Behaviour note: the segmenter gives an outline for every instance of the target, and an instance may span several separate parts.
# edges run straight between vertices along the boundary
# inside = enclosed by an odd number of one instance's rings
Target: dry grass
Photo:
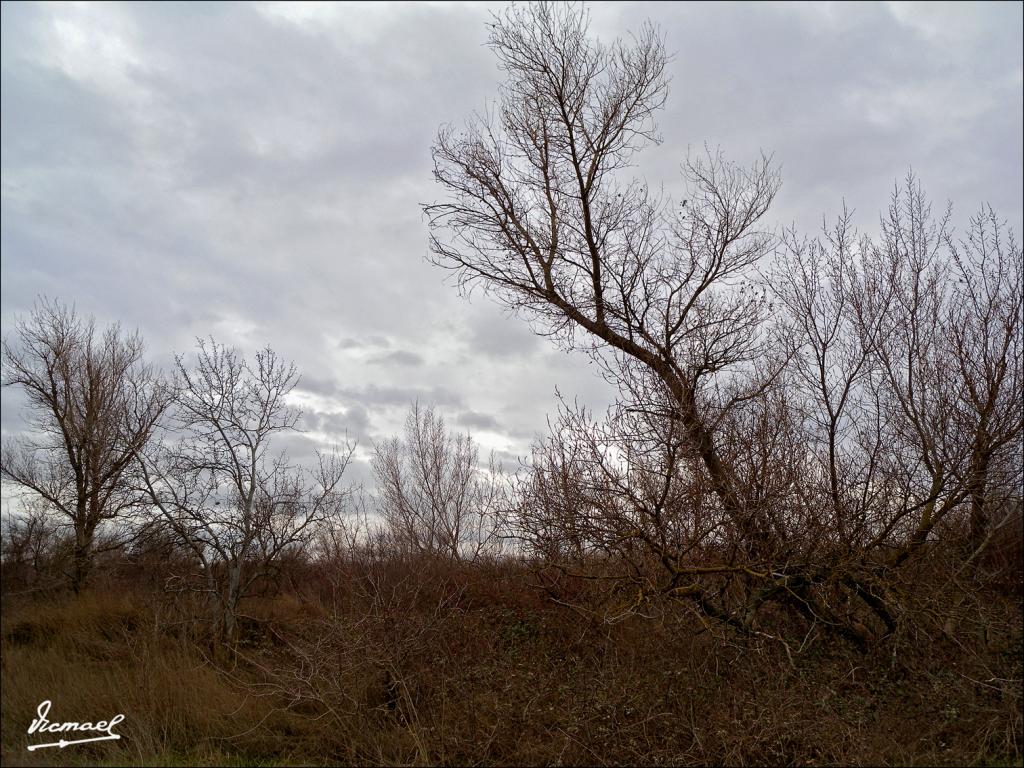
[[[994,591],[984,599],[985,632],[967,609],[954,634],[931,631],[924,613],[919,626],[862,656],[822,635],[811,635],[802,651],[769,641],[712,635],[687,614],[668,612],[655,619],[633,617],[613,625],[592,621],[541,598],[519,568],[495,566],[456,570],[425,564],[381,563],[326,575],[312,571],[293,580],[302,587],[249,602],[237,654],[213,658],[201,625],[189,620],[195,609],[136,580],[79,596],[4,597],[2,628],[2,747],[4,765],[84,764],[370,764],[603,765],[641,764],[820,765],[1021,765],[1021,620],[1019,594]],[[88,720],[124,712],[123,741],[29,754],[25,729],[43,698],[53,699],[53,720]]]

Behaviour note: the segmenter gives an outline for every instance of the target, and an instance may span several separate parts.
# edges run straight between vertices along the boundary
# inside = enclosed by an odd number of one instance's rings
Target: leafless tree
[[[479,449],[470,435],[449,432],[443,419],[430,407],[423,408],[416,402],[406,418],[404,439],[392,438],[377,445],[373,464],[378,486],[379,508],[393,541],[400,546],[409,546],[416,551],[444,556],[454,560],[473,559],[485,550],[494,537],[496,516],[502,496],[503,486],[499,468],[492,455],[486,467],[479,466]]]
[[[74,529],[75,546],[69,581],[76,592],[84,585],[92,563],[98,528],[140,504],[130,477],[137,455],[146,445],[171,401],[171,393],[156,370],[143,360],[144,344],[138,333],[125,333],[117,324],[99,332],[92,318],[81,319],[73,309],[54,301],[43,301],[18,325],[13,338],[3,342],[4,386],[19,386],[27,396],[32,436],[6,443],[1,464],[3,478],[44,499],[54,513],[66,519]]]
[[[970,495],[969,546],[974,552],[984,544],[996,524],[1010,519],[1014,499],[1018,510],[1024,471],[1024,450],[1021,439],[1024,429],[1024,335],[1021,330],[1024,319],[1024,256],[1012,233],[1005,236],[998,216],[988,207],[973,218],[965,237],[957,242],[950,238],[948,243],[954,268],[950,272],[953,293],[947,311],[945,332],[958,383],[954,408],[956,429],[970,445],[966,467],[960,478]],[[1002,509],[1004,513],[999,520],[992,520],[992,512]]]
[[[763,289],[755,284],[754,265],[771,250],[774,238],[758,227],[779,186],[779,177],[766,156],[746,170],[712,152],[686,161],[687,197],[680,206],[652,195],[643,182],[620,183],[618,172],[627,166],[634,152],[656,139],[653,117],[666,97],[665,50],[655,29],[646,26],[631,46],[619,41],[605,47],[588,37],[586,11],[575,5],[538,4],[510,9],[493,24],[490,41],[508,77],[495,112],[472,119],[462,133],[443,128],[434,147],[435,177],[450,195],[448,201],[426,206],[432,229],[432,247],[437,263],[455,271],[464,286],[480,284],[500,301],[527,316],[539,330],[572,345],[583,345],[607,362],[615,380],[624,366],[637,366],[669,394],[673,411],[723,507],[748,527],[757,525],[716,445],[713,420],[745,399],[754,396],[776,372],[762,327],[769,308]]]
[[[331,583],[341,577],[340,566],[359,560],[376,539],[382,536],[381,526],[374,512],[374,499],[363,486],[348,489],[345,505],[334,505],[328,509],[316,527],[310,553],[315,560],[323,565]]]
[[[825,230],[822,238],[811,239],[787,232],[770,283],[788,327],[780,337],[788,348],[790,383],[796,400],[803,443],[801,452],[811,461],[810,471],[800,474],[799,496],[822,513],[822,534],[831,539],[837,550],[849,550],[863,544],[873,523],[878,501],[882,416],[865,384],[872,370],[872,334],[860,333],[853,313],[854,288],[862,279],[862,258],[874,245],[853,230],[851,213],[844,211],[833,228]]]
[[[886,450],[885,490],[893,511],[874,542],[922,544],[934,526],[963,500],[963,488],[954,480],[963,461],[963,444],[954,432],[952,423],[955,382],[947,370],[949,349],[943,342],[944,305],[948,297],[943,251],[948,231],[949,209],[935,221],[920,186],[909,179],[903,191],[897,190],[882,221],[882,239],[866,252],[862,283],[855,289],[854,308],[860,333],[872,347],[875,374],[869,381],[884,420],[883,437],[887,445],[901,450]]]
[[[864,641],[814,593],[822,564],[829,562],[828,517],[811,500],[805,504],[792,490],[797,479],[813,470],[812,459],[802,448],[804,438],[785,387],[776,386],[731,412],[719,429],[722,454],[731,463],[746,498],[759,505],[767,524],[762,538],[753,549],[744,530],[720,504],[695,451],[689,446],[679,421],[653,409],[639,409],[627,402],[615,405],[604,420],[597,420],[581,407],[563,407],[547,438],[535,446],[531,464],[519,491],[518,533],[543,562],[571,575],[612,585],[604,611],[606,620],[654,610],[658,600],[668,599],[691,605],[701,614],[745,633],[759,632],[759,611],[770,603],[785,605],[814,622],[820,622],[860,645]]]
[[[2,553],[5,572],[5,587],[12,581],[20,581],[22,585],[31,588],[51,587],[62,580],[59,567],[61,561],[69,549],[67,536],[62,536],[60,528],[48,502],[38,496],[26,502],[17,513],[10,512],[5,515],[2,536]]]
[[[754,269],[776,240],[759,226],[778,189],[780,179],[766,156],[746,170],[709,151],[685,162],[686,199],[678,205],[650,194],[644,182],[619,180],[633,153],[656,139],[653,117],[666,97],[665,50],[656,30],[646,26],[630,46],[620,41],[605,46],[588,38],[587,15],[579,6],[536,4],[507,11],[492,27],[490,43],[508,76],[497,108],[487,116],[473,118],[462,133],[443,128],[434,149],[436,179],[449,193],[448,201],[427,206],[436,263],[454,270],[465,287],[481,284],[501,302],[527,316],[541,332],[555,336],[567,345],[588,348],[604,365],[626,400],[643,409],[653,402],[674,422],[673,439],[689,458],[747,548],[759,546],[768,525],[763,510],[746,497],[733,469],[724,460],[717,432],[731,411],[759,395],[778,374],[783,362],[768,346],[769,301]]]
[[[214,342],[200,342],[195,367],[189,367],[184,357],[177,357],[176,381],[178,389],[175,418],[178,434],[141,458],[146,491],[160,517],[190,549],[205,578],[197,588],[211,599],[220,633],[228,641],[234,640],[238,605],[260,577],[268,576],[283,555],[305,545],[317,522],[334,513],[345,497],[340,483],[354,446],[317,456],[317,465],[308,471],[289,465],[286,455],[269,452],[273,436],[294,430],[299,413],[288,405],[287,397],[299,379],[295,367],[282,362],[270,348],[257,353],[252,366],[234,351]]]
[[[867,380],[885,425],[881,433],[886,446],[885,485],[891,504],[898,508],[873,543],[897,544],[895,558],[900,563],[924,543],[943,520],[970,502],[968,548],[976,549],[986,537],[991,509],[1019,492],[1022,425],[1021,408],[1022,281],[1021,252],[1012,236],[1004,242],[1001,224],[990,210],[973,218],[965,238],[957,242],[949,232],[948,213],[936,221],[918,180],[909,175],[903,187],[895,191],[883,222],[881,241],[866,254],[862,280],[854,294],[853,308],[860,335],[871,345],[874,374]],[[892,541],[905,531],[905,540]]]

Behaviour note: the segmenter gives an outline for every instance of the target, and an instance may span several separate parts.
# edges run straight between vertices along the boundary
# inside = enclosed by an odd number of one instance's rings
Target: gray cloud
[[[491,430],[497,432],[502,430],[499,421],[492,415],[469,410],[459,413],[455,420],[456,424],[473,429]]]
[[[374,383],[360,388],[342,388],[337,391],[341,398],[369,406],[408,406],[417,401],[427,405],[452,406],[462,406],[463,396],[457,392],[440,386],[381,386]]]
[[[440,123],[459,121],[494,97],[501,77],[484,42],[488,7],[475,5],[4,4],[0,5],[2,153],[0,322],[5,333],[41,292],[74,303],[83,312],[140,329],[161,364],[209,334],[249,352],[268,343],[301,368],[305,435],[295,436],[288,449],[307,457],[317,441],[348,432],[363,444],[398,431],[410,402],[438,405],[460,426],[487,432],[493,448],[508,458],[523,454],[556,405],[555,388],[600,409],[613,395],[582,354],[563,354],[480,295],[464,301],[443,272],[427,263],[426,230],[419,204],[440,196],[431,179],[430,145]],[[680,197],[678,165],[689,150],[710,142],[740,160],[769,149],[783,165],[784,181],[774,221],[812,227],[847,200],[862,228],[872,230],[894,180],[912,166],[936,200],[953,199],[960,223],[982,202],[990,202],[1020,234],[1022,214],[1022,13],[1020,4],[602,4],[592,6],[594,30],[605,38],[624,34],[647,16],[660,26],[672,51],[672,90],[659,122],[664,141],[638,157],[635,172]],[[5,391],[1,418],[5,435],[22,428],[16,401]]]
[[[361,340],[352,338],[344,338],[338,341],[337,348],[342,350],[375,348],[385,348],[389,347],[391,343],[389,339],[383,336],[377,335],[373,335]]]
[[[304,409],[300,425],[303,430],[323,433],[329,436],[333,441],[342,441],[346,439],[366,442],[370,435],[370,418],[366,409],[360,406],[353,406],[342,412],[323,412]]]
[[[543,342],[526,324],[504,314],[499,315],[489,312],[482,312],[469,325],[467,331],[466,346],[468,352],[490,358],[517,358],[534,353]]]
[[[409,367],[416,367],[424,365],[424,360],[419,354],[405,350],[397,350],[370,359],[368,362],[381,365],[389,365]]]
[[[339,389],[339,385],[334,379],[315,376],[308,374],[303,374],[297,388],[299,391],[329,397],[337,396]]]

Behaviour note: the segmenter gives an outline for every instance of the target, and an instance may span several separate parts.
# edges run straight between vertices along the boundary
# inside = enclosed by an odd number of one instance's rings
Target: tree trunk
[[[222,605],[223,613],[222,620],[223,640],[225,644],[230,645],[234,644],[237,627],[237,607],[240,597],[240,591],[242,562],[228,563],[228,578],[227,591]]]
[[[976,453],[972,463],[970,492],[971,504],[969,522],[968,555],[974,553],[984,543],[988,530],[989,523],[986,508],[986,495],[989,458],[983,453]]]
[[[76,526],[74,551],[71,576],[71,585],[75,594],[79,594],[85,584],[91,569],[92,559],[93,531],[86,527]]]

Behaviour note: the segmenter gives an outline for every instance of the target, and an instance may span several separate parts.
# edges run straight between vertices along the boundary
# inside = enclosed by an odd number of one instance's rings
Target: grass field
[[[299,579],[301,586],[247,603],[237,650],[219,650],[204,633],[198,604],[158,589],[147,579],[111,577],[78,597],[59,592],[4,595],[2,622],[2,748],[4,765],[76,765],[523,764],[1021,765],[1021,636],[1019,600],[990,598],[989,617],[1000,616],[1002,631],[979,633],[966,623],[955,632],[909,635],[858,655],[826,635],[808,635],[802,647],[709,633],[693,616],[678,611],[602,624],[547,600],[528,587],[528,575],[510,567],[489,566],[446,572],[424,568],[409,574],[408,565],[391,567],[371,579],[356,572],[330,582],[348,587],[327,589],[328,580]],[[26,746],[43,740],[25,732],[43,699],[53,700],[52,721],[93,721],[124,713],[120,740],[28,752]]]

